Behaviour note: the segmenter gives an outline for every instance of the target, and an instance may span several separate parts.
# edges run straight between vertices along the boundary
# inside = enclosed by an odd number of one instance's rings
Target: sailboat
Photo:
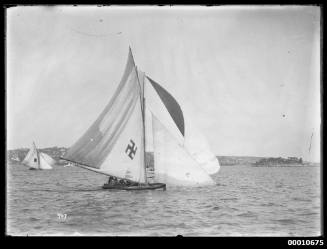
[[[120,180],[114,184],[110,183],[102,185],[106,189],[120,189],[131,190],[154,189],[166,189],[166,185],[171,186],[198,186],[215,184],[211,176],[219,171],[220,166],[216,157],[210,153],[206,144],[201,142],[197,146],[198,139],[192,139],[194,135],[185,123],[184,117],[181,107],[172,95],[160,85],[136,67],[131,49],[129,48],[128,60],[121,80],[112,98],[102,112],[91,126],[68,150],[61,158],[72,163],[76,166],[102,174]],[[152,126],[152,142],[154,154],[154,177],[151,183],[148,179],[147,170],[146,151],[148,140],[146,125]]]
[[[29,169],[32,170],[37,170],[52,169],[52,165],[56,164],[55,163],[55,160],[51,157],[45,153],[39,151],[36,147],[35,143],[33,142],[32,146],[26,156],[22,162],[24,165],[29,166]]]

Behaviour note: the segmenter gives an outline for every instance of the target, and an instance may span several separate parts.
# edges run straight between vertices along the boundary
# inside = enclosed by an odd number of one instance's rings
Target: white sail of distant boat
[[[36,147],[34,141],[31,148],[22,162],[25,165],[30,167],[30,169],[37,169],[41,170],[48,169],[52,169],[52,166],[50,166],[55,164],[55,160],[45,153],[39,151]]]
[[[210,175],[218,172],[220,164],[203,141],[201,146],[195,146],[194,134],[188,130],[191,126],[185,123],[183,113],[180,106],[174,98],[160,85],[136,68],[130,48],[127,64],[123,76],[113,97],[96,120],[84,134],[65,154],[62,159],[72,162],[81,167],[92,171],[142,184],[149,184],[146,174],[145,150],[146,146],[146,112],[150,113],[150,119],[152,123],[152,131],[154,155],[154,177],[156,181],[169,185],[186,186],[210,185],[215,184]]]

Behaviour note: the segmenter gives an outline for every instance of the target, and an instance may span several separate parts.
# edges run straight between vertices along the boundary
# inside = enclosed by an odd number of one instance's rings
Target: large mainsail
[[[118,87],[113,97],[97,119],[81,138],[67,151],[63,158],[77,163],[97,172],[128,179],[139,182],[145,182],[144,161],[144,147],[142,111],[141,86],[140,86],[137,73],[132,54],[130,49],[127,63],[124,74]]]

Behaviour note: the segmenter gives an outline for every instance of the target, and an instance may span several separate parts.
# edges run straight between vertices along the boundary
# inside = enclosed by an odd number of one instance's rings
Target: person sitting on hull
[[[130,186],[131,184],[131,182],[125,179],[121,179],[119,182],[119,184],[120,184],[124,186]]]
[[[122,185],[127,186],[131,185],[130,184],[130,182],[128,180],[122,179],[118,182]]]
[[[124,183],[123,179],[119,179],[115,177],[114,178],[114,185],[124,185]]]
[[[138,184],[139,183],[132,182],[128,180],[124,179],[117,180],[119,179],[115,178],[117,177],[109,176],[108,183],[108,185],[115,186],[115,185],[128,186],[137,186]]]
[[[113,185],[113,177],[111,176],[109,176],[108,183],[108,185]]]
[[[119,184],[118,179],[116,177],[110,176],[108,180],[108,184],[113,186]]]

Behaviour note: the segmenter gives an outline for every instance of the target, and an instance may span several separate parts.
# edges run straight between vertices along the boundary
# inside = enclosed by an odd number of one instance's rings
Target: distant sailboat
[[[160,85],[137,69],[130,49],[127,63],[123,77],[113,97],[97,119],[81,138],[66,152],[62,159],[75,163],[79,167],[110,176],[119,179],[123,184],[105,184],[103,188],[136,189],[155,189],[160,188],[165,189],[166,185],[188,186],[211,185],[215,184],[210,175],[218,172],[220,167],[217,158],[209,150],[203,139],[200,146],[194,146],[198,140],[192,139],[194,134],[190,133],[189,126],[184,121],[184,116],[180,106],[174,98]],[[146,130],[147,120],[151,120],[154,155],[154,183],[149,183],[146,171],[145,149],[146,145]],[[133,184],[128,186],[129,182]]]
[[[34,169],[37,170],[37,169],[41,170],[48,169],[52,169],[52,165],[56,164],[55,163],[55,160],[48,155],[44,153],[39,151],[36,147],[34,141],[32,145],[32,146],[28,153],[22,162],[25,165],[30,167],[30,169]]]

